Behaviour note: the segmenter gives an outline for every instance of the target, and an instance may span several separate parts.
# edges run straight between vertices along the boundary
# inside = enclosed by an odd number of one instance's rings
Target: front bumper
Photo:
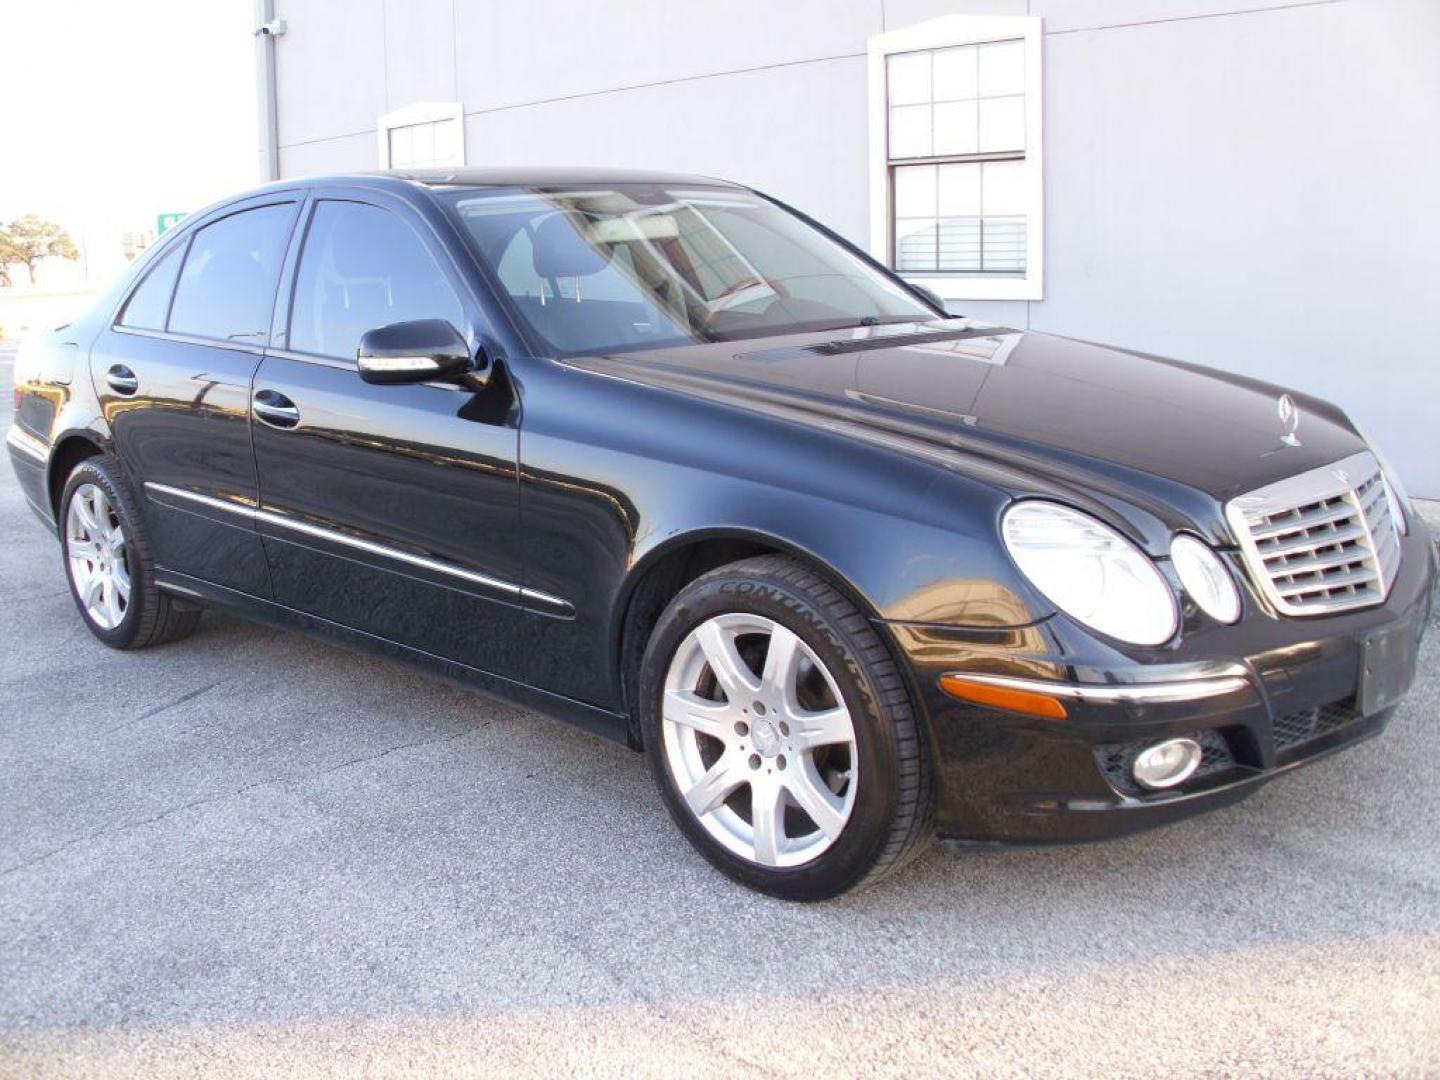
[[[1075,642],[1057,642],[1043,625],[998,631],[944,631],[939,628],[891,625],[892,634],[905,652],[929,721],[937,777],[939,833],[950,844],[1059,843],[1122,836],[1236,802],[1277,776],[1373,736],[1383,730],[1410,681],[1433,603],[1435,553],[1425,528],[1417,524],[1405,544],[1402,572],[1384,605],[1323,618],[1271,618],[1232,640],[1247,650],[1241,655],[1150,664],[1111,664],[1104,668],[1076,661]],[[1181,735],[1198,739],[1206,751],[1203,766],[1179,787],[1157,792],[1136,785],[1128,769],[1136,751],[1155,742]],[[1065,703],[1065,719],[1044,719],[955,699],[938,687],[946,673],[976,675],[1000,685],[1048,692]]]

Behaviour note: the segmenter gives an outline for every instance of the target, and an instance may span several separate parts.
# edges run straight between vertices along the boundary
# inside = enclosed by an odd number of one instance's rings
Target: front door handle
[[[139,384],[137,378],[131,369],[121,364],[115,364],[110,367],[106,374],[106,381],[109,386],[116,394],[127,397],[133,396],[138,392]]]
[[[270,426],[280,428],[294,428],[299,422],[300,415],[297,407],[288,397],[274,390],[262,389],[254,394],[252,401],[253,412],[257,419]]]

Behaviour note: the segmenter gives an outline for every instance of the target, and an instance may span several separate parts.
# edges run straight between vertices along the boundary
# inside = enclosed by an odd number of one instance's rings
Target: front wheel
[[[767,555],[723,567],[689,584],[662,614],[648,646],[641,673],[642,732],[651,766],[670,813],[697,849],[718,868],[746,885],[790,900],[821,900],[873,882],[905,862],[929,837],[931,816],[929,764],[912,705],[895,663],[870,622],[832,585],[793,559]]]

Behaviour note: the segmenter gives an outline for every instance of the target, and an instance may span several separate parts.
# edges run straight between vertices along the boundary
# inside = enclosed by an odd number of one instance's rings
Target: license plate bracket
[[[1358,700],[1361,715],[1368,717],[1396,704],[1408,690],[1416,675],[1418,649],[1413,625],[1407,623],[1373,632],[1362,641]]]

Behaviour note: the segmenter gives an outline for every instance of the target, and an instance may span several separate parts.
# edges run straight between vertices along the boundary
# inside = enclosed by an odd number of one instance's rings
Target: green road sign
[[[173,212],[171,213],[161,213],[157,215],[157,235],[163,234],[166,231],[177,224],[186,216],[186,212]]]

